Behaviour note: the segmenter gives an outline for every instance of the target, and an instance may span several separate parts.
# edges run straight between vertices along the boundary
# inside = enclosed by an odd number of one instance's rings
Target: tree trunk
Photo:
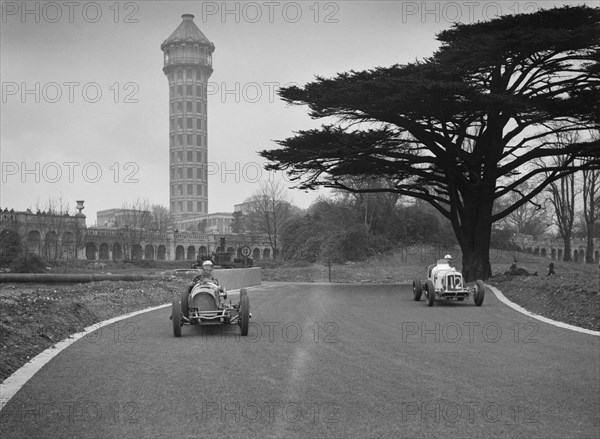
[[[462,273],[466,282],[472,282],[476,280],[487,280],[492,274],[489,256],[491,237],[492,221],[491,221],[493,202],[489,202],[490,198],[481,193],[479,197],[474,196],[472,200],[465,200],[465,207],[460,221],[452,221],[454,230],[462,252]],[[486,201],[481,202],[482,199]]]
[[[590,263],[590,264],[595,262],[594,257],[594,240],[593,242],[594,234],[594,224],[592,223],[588,224],[587,231],[587,238],[586,259],[586,263]]]
[[[571,241],[571,237],[570,233],[563,235],[564,249],[563,262],[568,262],[572,260]]]
[[[492,274],[489,256],[491,227],[487,233],[484,227],[478,227],[472,235],[473,239],[465,241],[459,241],[462,253],[462,272],[466,282],[471,282],[477,280],[487,280]]]

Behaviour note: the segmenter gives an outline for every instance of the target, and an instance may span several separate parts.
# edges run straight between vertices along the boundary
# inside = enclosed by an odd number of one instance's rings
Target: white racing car
[[[414,301],[420,301],[423,291],[425,292],[426,302],[428,306],[433,306],[436,296],[438,299],[462,301],[467,297],[473,295],[474,302],[477,306],[481,306],[483,302],[485,294],[485,283],[481,280],[477,280],[473,286],[467,286],[464,281],[462,274],[449,264],[449,256],[440,260],[435,264],[428,266],[427,280],[424,282],[418,279],[413,279],[413,297]]]

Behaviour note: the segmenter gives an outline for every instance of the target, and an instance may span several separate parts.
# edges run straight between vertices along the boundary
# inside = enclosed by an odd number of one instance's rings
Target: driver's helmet
[[[452,256],[448,254],[444,256],[444,260],[445,258],[446,260],[447,261],[449,265],[450,264],[452,263]]]
[[[205,272],[212,273],[213,267],[213,263],[209,260],[207,260],[203,262],[202,267]]]

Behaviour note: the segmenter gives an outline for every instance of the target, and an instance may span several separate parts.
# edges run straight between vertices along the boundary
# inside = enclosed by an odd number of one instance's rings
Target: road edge
[[[561,328],[583,333],[590,335],[600,336],[600,331],[596,331],[572,325],[554,320],[529,311],[517,304],[511,301],[505,296],[502,293],[498,288],[489,284],[485,284],[495,295],[501,302],[515,310],[530,317]]]

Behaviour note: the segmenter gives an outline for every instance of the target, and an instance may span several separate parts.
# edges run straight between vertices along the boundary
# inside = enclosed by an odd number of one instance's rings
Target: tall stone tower
[[[181,23],[176,29],[161,45],[161,49],[164,53],[164,64],[163,71],[169,80],[169,89],[170,195],[170,212],[175,223],[183,219],[208,214],[207,165],[207,82],[212,72],[212,54],[215,47],[200,30],[193,21],[194,16],[190,14],[183,14]]]

